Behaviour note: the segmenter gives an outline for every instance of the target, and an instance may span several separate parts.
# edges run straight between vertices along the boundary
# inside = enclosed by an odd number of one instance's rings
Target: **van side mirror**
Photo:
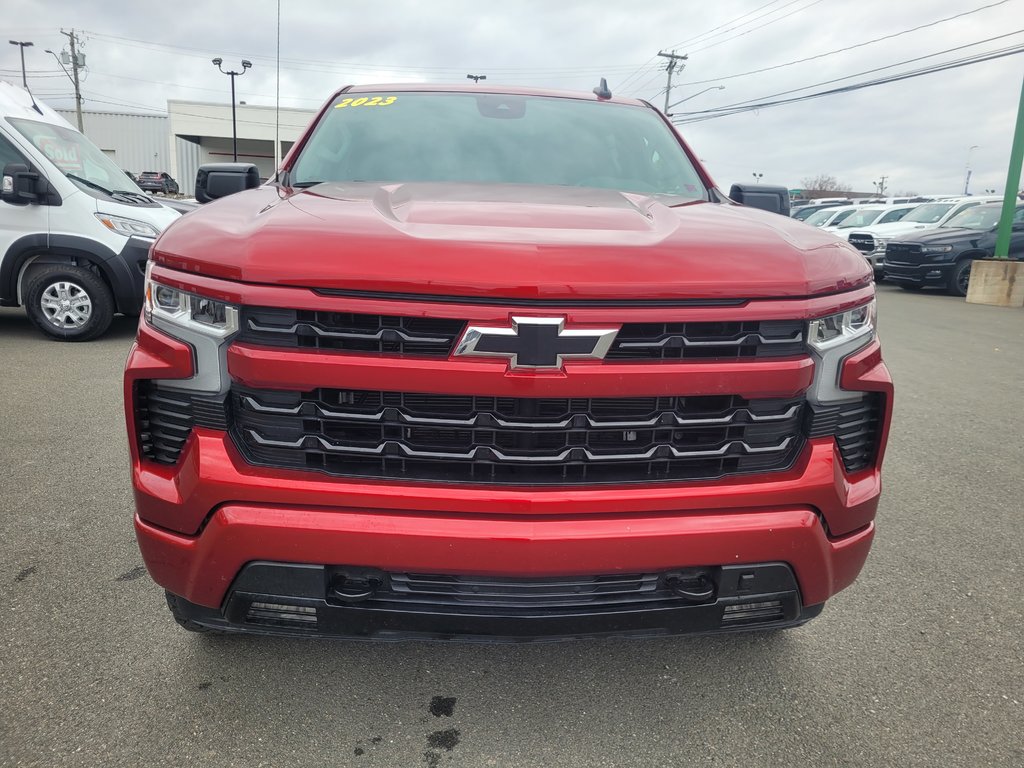
[[[40,175],[29,170],[28,166],[20,163],[8,163],[3,167],[2,182],[2,188],[0,188],[0,200],[13,205],[25,205],[39,202],[39,194],[37,190]]]
[[[203,165],[198,169],[195,192],[197,200],[201,203],[206,203],[242,191],[258,187],[260,183],[259,171],[256,165],[247,163],[221,163]]]
[[[734,201],[740,204],[773,212],[786,216],[790,216],[790,198],[788,189],[784,187],[755,184],[733,184],[730,190],[729,197]]]

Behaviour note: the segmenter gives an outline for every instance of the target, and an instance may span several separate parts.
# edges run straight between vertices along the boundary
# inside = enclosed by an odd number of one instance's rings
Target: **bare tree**
[[[806,197],[811,198],[830,196],[836,193],[847,193],[851,191],[852,187],[846,184],[839,182],[834,176],[827,174],[819,174],[818,176],[801,179],[801,185]]]

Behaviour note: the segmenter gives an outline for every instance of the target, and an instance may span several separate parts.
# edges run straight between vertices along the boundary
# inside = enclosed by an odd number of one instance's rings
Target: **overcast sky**
[[[423,81],[464,82],[466,73],[487,74],[487,83],[590,90],[605,75],[614,94],[645,98],[663,107],[666,76],[659,49],[690,55],[684,71],[675,78],[671,101],[694,97],[672,111],[712,109],[846,78],[792,95],[842,86],[985,52],[1024,45],[1024,0],[774,0],[633,0],[458,2],[451,0],[281,1],[281,106],[318,107],[340,84]],[[863,192],[885,174],[889,192],[948,193],[962,191],[968,157],[972,171],[971,192],[1003,187],[1024,68],[1024,53],[961,68],[842,94],[684,125],[683,132],[721,187],[763,172],[763,181],[799,188],[801,178],[827,173]],[[275,104],[277,0],[175,0],[171,2],[122,2],[115,0],[4,0],[4,20],[10,39],[34,41],[25,54],[30,87],[54,107],[73,106],[71,83],[45,49],[61,52],[67,42],[59,28],[80,30],[88,69],[83,86],[86,110],[165,112],[167,99],[228,102],[229,82],[209,61],[222,56],[226,68],[247,57],[255,66],[237,81],[239,99],[252,104]],[[791,66],[779,66],[985,7],[994,6],[920,30]],[[0,78],[21,84],[17,46],[0,47]],[[1004,37],[933,57],[929,55],[996,37]],[[862,73],[925,56],[915,63]]]

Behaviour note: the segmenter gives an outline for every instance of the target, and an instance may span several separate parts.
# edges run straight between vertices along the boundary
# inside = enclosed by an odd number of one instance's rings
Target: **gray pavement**
[[[1024,766],[1024,658],[1021,556],[1024,525],[1024,311],[974,306],[940,294],[912,294],[880,287],[881,331],[898,392],[876,543],[860,581],[830,602],[821,618],[798,630],[772,634],[517,646],[390,644],[198,637],[178,629],[165,609],[161,590],[144,575],[132,532],[120,375],[135,325],[122,317],[104,340],[84,345],[52,343],[38,335],[19,311],[0,309],[0,765],[7,766],[588,766]]]

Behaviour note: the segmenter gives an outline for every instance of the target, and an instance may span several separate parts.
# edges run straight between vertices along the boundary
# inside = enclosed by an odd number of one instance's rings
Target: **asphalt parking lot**
[[[385,644],[196,636],[179,630],[164,607],[162,591],[146,576],[135,544],[119,379],[135,323],[119,317],[107,338],[84,345],[45,341],[18,310],[0,310],[0,598],[3,620],[0,629],[0,765],[9,766],[548,766],[1024,766],[1024,605],[1021,560],[1024,541],[1024,311],[975,306],[940,294],[912,294],[884,285],[880,287],[881,335],[898,389],[875,547],[859,582],[830,602],[821,618],[800,629],[774,634],[512,646]]]

